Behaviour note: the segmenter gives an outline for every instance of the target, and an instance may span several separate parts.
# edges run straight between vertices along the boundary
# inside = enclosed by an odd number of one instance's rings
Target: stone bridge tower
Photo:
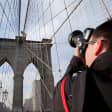
[[[14,79],[13,104],[13,111],[16,112],[23,112],[23,82],[24,76],[23,78],[24,71],[28,64],[33,63],[38,69],[39,72],[42,79],[41,83],[43,80],[44,82],[47,87],[46,89],[43,85],[44,84],[41,84],[42,108],[44,109],[48,109],[51,104],[50,103],[51,98],[49,94],[48,95],[48,90],[52,93],[54,85],[54,83],[51,66],[51,40],[47,39],[43,39],[40,43],[40,41],[28,41],[26,40],[22,37],[16,37],[16,39],[0,39],[0,66],[6,61],[10,64],[13,70],[14,74]],[[42,44],[45,43],[47,44]]]

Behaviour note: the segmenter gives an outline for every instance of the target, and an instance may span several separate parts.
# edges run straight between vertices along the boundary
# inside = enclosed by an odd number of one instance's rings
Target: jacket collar
[[[112,73],[112,51],[108,51],[104,53],[97,57],[93,63],[90,68],[97,72],[100,72],[104,74],[106,73],[107,75],[107,71],[108,72]]]

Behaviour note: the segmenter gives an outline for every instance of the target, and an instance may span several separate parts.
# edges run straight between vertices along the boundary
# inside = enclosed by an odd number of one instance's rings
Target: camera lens
[[[77,45],[78,43],[79,45],[79,41],[83,39],[83,33],[79,30],[75,30],[74,32],[70,33],[68,39],[69,43],[72,47],[76,47]]]

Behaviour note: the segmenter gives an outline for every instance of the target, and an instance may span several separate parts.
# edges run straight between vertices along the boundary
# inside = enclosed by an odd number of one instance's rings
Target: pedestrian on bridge
[[[82,53],[80,52],[82,48],[76,45],[76,49],[75,54],[71,60],[71,61],[63,78],[60,80],[55,88],[54,92],[53,101],[53,108],[52,112],[112,112],[112,20],[109,20],[102,24],[97,27],[93,30],[92,31],[91,36],[89,33],[88,40],[88,41],[82,43],[86,45],[86,47],[82,57]]]

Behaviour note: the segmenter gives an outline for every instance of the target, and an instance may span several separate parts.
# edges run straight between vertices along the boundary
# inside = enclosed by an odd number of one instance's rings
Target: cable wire
[[[103,4],[105,9],[106,9],[107,15],[108,13],[109,18],[112,18],[110,13],[104,1],[105,0],[101,0]]]
[[[14,33],[15,33],[13,28],[11,24],[10,25],[9,19],[7,16],[5,11],[0,1],[0,6],[8,22],[9,22],[10,26],[11,27],[12,27],[13,34]]]
[[[67,17],[58,28],[50,38],[52,40],[56,34],[62,27],[66,22],[73,13],[80,5],[83,0],[79,0],[81,1],[76,5],[77,6],[73,8],[73,9]]]

